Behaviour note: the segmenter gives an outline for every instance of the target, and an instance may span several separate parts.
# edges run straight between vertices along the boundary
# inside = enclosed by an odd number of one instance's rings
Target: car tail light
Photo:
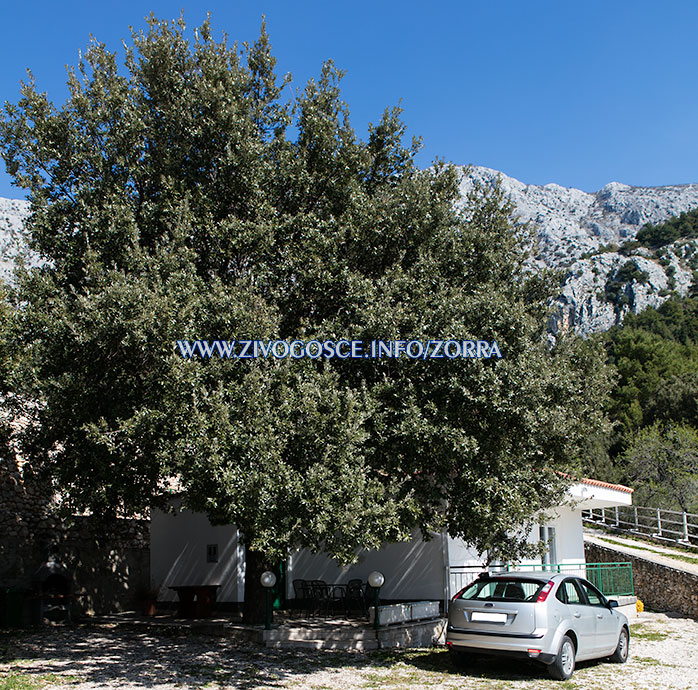
[[[531,657],[535,657],[539,656],[542,650],[540,649],[528,649],[527,651],[529,656]]]
[[[452,600],[455,600],[459,598],[462,594],[468,587],[469,585],[465,587],[464,587],[457,593],[453,596]]]
[[[536,603],[540,603],[545,602],[551,590],[554,585],[554,581],[551,580],[546,583],[542,589],[536,600]]]

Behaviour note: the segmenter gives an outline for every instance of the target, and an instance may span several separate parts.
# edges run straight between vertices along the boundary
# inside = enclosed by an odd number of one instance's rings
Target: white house
[[[473,577],[483,563],[483,557],[462,541],[444,534],[435,534],[426,542],[419,536],[408,542],[386,544],[378,550],[357,552],[359,563],[343,567],[324,554],[314,554],[304,549],[289,556],[285,569],[286,598],[293,598],[293,579],[323,580],[328,583],[345,583],[352,578],[366,579],[371,570],[379,570],[385,575],[385,583],[381,590],[382,600],[448,600],[467,581]],[[154,509],[151,518],[151,579],[154,586],[160,586],[160,601],[174,601],[177,595],[167,587],[187,585],[219,585],[216,600],[220,602],[238,603],[244,600],[244,549],[235,526],[212,526],[204,514],[183,510],[171,514]],[[628,505],[632,502],[632,489],[591,479],[584,479],[571,487],[563,504],[549,511],[528,537],[533,542],[540,540],[548,543],[548,551],[542,562],[571,565],[584,563],[584,547],[581,510]],[[542,563],[539,559],[522,562],[526,564]]]

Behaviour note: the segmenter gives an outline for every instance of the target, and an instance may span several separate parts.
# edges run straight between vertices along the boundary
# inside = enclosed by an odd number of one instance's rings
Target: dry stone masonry
[[[32,477],[27,466],[22,467],[15,458],[4,454],[0,456],[0,587],[29,592],[32,588],[32,576],[52,553],[71,572],[76,613],[102,613],[123,610],[137,605],[138,591],[149,588],[149,529],[147,520],[119,520],[106,526],[90,516],[78,516],[69,521],[62,520],[57,513],[53,495],[46,485]]]
[[[649,610],[678,613],[694,618],[698,618],[698,575],[683,570],[658,563],[633,555],[607,548],[591,542],[585,542],[585,558],[588,563],[631,561],[635,594]]]

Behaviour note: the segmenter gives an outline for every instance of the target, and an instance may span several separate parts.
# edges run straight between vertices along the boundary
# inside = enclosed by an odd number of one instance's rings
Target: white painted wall
[[[462,540],[436,534],[426,542],[416,533],[412,541],[385,545],[379,550],[357,550],[358,563],[344,567],[324,554],[315,554],[306,549],[295,552],[289,557],[287,575],[287,597],[293,598],[293,579],[322,580],[328,583],[345,583],[355,577],[365,582],[370,572],[377,569],[385,575],[386,581],[381,590],[381,598],[403,600],[443,600],[446,566],[480,565],[484,557]],[[176,600],[176,594],[166,587],[170,585],[201,584],[220,584],[217,601],[240,602],[244,600],[244,548],[239,545],[237,530],[232,526],[212,526],[204,515],[185,510],[171,515],[154,509],[151,519],[151,580],[156,585],[162,583],[160,600]],[[580,510],[563,507],[543,522],[555,527],[558,563],[584,562],[584,548]],[[206,544],[218,543],[219,563],[206,563]],[[538,526],[529,535],[529,541],[538,542]],[[540,559],[527,559],[524,564],[540,563]],[[450,582],[451,590],[461,583]]]
[[[562,564],[577,564],[585,562],[581,510],[571,506],[565,505],[548,512],[546,516],[542,517],[539,524],[555,528],[555,541],[556,555],[555,562]],[[537,543],[540,539],[539,525],[535,525],[528,537],[529,543]],[[541,558],[523,559],[522,564],[528,565],[541,563]]]
[[[381,599],[418,600],[439,600],[443,598],[444,577],[443,542],[441,534],[434,534],[431,540],[423,541],[417,534],[412,541],[394,544],[386,544],[379,550],[361,550],[356,552],[359,560],[357,564],[343,567],[325,555],[303,550],[294,553],[289,560],[288,581],[288,596],[293,596],[292,579],[323,580],[328,583],[345,583],[354,578],[359,578],[365,583],[370,572],[377,570],[384,574],[385,582],[380,592]]]
[[[453,538],[448,536],[448,564],[452,566],[470,566],[481,565],[483,562],[483,556],[472,547],[459,538]]]
[[[172,514],[153,509],[151,513],[150,535],[151,539],[151,582],[154,587],[160,586],[159,601],[175,601],[178,595],[167,586],[214,584],[220,585],[216,597],[217,601],[234,602],[243,602],[244,586],[244,549],[239,545],[238,532],[234,526],[212,526],[205,515],[185,510]],[[218,544],[218,563],[207,563],[207,544]]]
[[[584,563],[585,560],[581,510],[574,510],[568,507],[559,508],[558,516],[553,520],[547,523],[555,527],[556,531],[557,562],[562,564],[569,563]]]

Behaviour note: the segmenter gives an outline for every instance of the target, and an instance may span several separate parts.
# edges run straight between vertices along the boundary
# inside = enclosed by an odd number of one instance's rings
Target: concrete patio
[[[255,642],[270,647],[293,647],[313,649],[335,649],[360,651],[391,648],[427,647],[444,644],[445,628],[445,619],[441,617],[382,626],[376,631],[370,623],[364,619],[340,617],[306,617],[276,611],[274,616],[271,630],[265,630],[263,625],[243,625],[241,614],[232,613],[199,619],[184,619],[175,617],[173,612],[162,613],[149,617],[132,612],[92,617],[84,620],[92,627],[174,635],[190,634],[219,636],[238,641]]]

